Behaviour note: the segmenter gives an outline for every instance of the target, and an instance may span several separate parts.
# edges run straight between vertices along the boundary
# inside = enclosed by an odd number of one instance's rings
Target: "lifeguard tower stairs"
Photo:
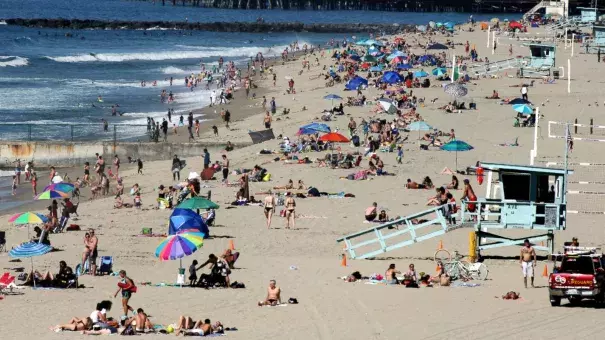
[[[542,167],[489,163],[480,163],[485,172],[487,192],[484,198],[479,198],[475,201],[462,201],[455,225],[448,223],[445,206],[436,207],[382,224],[339,238],[336,242],[343,242],[351,259],[365,259],[375,257],[388,252],[436,237],[461,228],[473,228],[476,236],[477,252],[501,247],[522,245],[525,238],[533,243],[536,250],[554,253],[554,232],[566,228],[566,170]],[[511,238],[500,235],[496,232],[503,229],[523,229],[529,231],[522,238]]]

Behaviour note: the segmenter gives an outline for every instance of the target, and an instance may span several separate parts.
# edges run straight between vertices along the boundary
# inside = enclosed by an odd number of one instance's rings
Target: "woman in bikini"
[[[290,229],[290,223],[293,228],[295,225],[295,211],[296,203],[294,199],[291,195],[292,194],[288,194],[288,196],[286,200],[285,199],[286,215],[286,229]]]
[[[266,218],[267,228],[270,229],[271,224],[272,216],[275,210],[276,202],[275,203],[275,198],[273,195],[269,195],[265,197],[264,202],[264,213]]]
[[[90,174],[90,166],[89,162],[85,162],[84,171],[83,183],[85,184],[89,184]]]
[[[277,186],[273,187],[273,189],[278,190],[290,190],[294,188],[293,180],[291,179],[290,179],[287,184],[288,185],[282,186]]]
[[[92,320],[88,317],[87,317],[83,319],[75,318],[76,317],[72,318],[68,324],[61,325],[57,325],[51,328],[56,332],[65,331],[63,330],[72,331],[83,331],[92,329],[93,324]]]

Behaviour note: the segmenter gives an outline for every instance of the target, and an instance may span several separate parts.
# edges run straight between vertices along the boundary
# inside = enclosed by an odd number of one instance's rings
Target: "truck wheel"
[[[554,296],[550,296],[550,300],[551,306],[555,307],[560,306],[561,302],[561,298],[559,297]]]

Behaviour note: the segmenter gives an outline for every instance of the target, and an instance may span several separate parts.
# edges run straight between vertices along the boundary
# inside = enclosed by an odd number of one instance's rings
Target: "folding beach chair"
[[[97,272],[101,274],[110,275],[113,271],[113,257],[111,256],[101,256],[99,262],[99,264]]]
[[[6,232],[4,231],[0,231],[0,252],[6,251],[6,247],[5,249],[6,243]]]
[[[5,294],[12,293],[13,288],[17,286],[14,284],[15,278],[15,277],[10,275],[9,273],[5,273],[0,279],[0,294]]]

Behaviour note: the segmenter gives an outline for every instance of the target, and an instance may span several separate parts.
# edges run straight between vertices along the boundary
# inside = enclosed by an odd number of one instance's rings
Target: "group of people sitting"
[[[198,266],[198,261],[194,259],[189,269],[189,276],[190,286],[194,287],[209,288],[216,288],[220,287],[227,288],[242,288],[240,284],[231,285],[230,277],[231,271],[240,254],[239,252],[234,252],[230,249],[228,249],[219,257],[213,254],[210,254],[207,261]],[[210,274],[202,274],[198,279],[197,271],[207,266],[210,266]]]
[[[30,272],[26,277],[23,285],[30,286],[34,285],[39,287],[54,288],[77,288],[77,277],[71,267],[67,266],[66,261],[59,261],[59,270],[57,274],[54,274],[49,271],[47,271],[43,274],[37,271]]]

